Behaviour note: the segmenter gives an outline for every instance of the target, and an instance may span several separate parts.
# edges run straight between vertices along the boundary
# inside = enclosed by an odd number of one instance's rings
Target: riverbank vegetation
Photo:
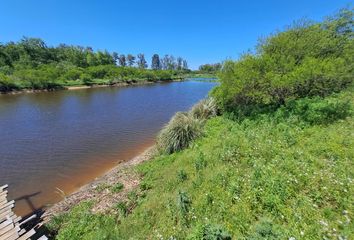
[[[56,47],[47,46],[43,40],[36,38],[27,38],[25,37],[18,42],[11,42],[4,44],[0,44],[0,92],[6,92],[25,89],[35,90],[40,89],[50,90],[64,88],[69,86],[94,85],[112,85],[123,82],[164,81],[183,78],[184,75],[191,72],[188,68],[188,64],[186,60],[180,57],[176,58],[170,54],[160,58],[158,54],[153,55],[151,61],[151,69],[148,69],[148,64],[144,54],[139,54],[136,56],[129,54],[125,55],[114,52],[110,53],[106,51],[95,51],[89,47],[73,46],[62,44]]]
[[[320,23],[310,22],[297,23],[261,41],[253,53],[247,53],[237,61],[226,61],[219,72],[220,85],[211,92],[212,100],[206,100],[193,108],[190,112],[177,114],[162,131],[162,152],[152,160],[135,167],[142,177],[137,193],[118,206],[130,206],[134,201],[134,209],[116,214],[95,214],[90,211],[90,202],[84,202],[69,212],[54,219],[49,227],[58,233],[57,239],[115,239],[352,239],[354,235],[354,184],[353,179],[354,137],[353,36],[353,9],[344,9],[334,16]],[[194,128],[195,121],[203,121],[198,128]]]

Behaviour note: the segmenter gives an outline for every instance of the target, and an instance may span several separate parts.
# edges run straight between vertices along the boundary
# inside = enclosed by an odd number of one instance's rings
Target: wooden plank
[[[26,230],[24,229],[22,229],[18,232],[19,236],[20,236],[24,234],[25,232],[26,234]]]
[[[11,210],[10,212],[9,212],[5,214],[0,215],[0,222],[5,220],[9,218],[13,218],[14,214]]]
[[[23,220],[21,216],[16,216],[12,210],[15,205],[15,200],[9,201],[7,199],[8,192],[6,189],[9,185],[4,185],[0,187],[0,240],[26,240],[33,236],[36,233],[34,229],[29,230],[31,231],[26,232],[26,230],[21,228],[20,226],[30,221],[36,217],[36,215],[32,215],[32,216],[28,218]],[[47,236],[41,236],[38,240],[48,240]]]
[[[3,190],[0,194],[0,197],[7,196],[8,192],[6,189],[4,192]]]
[[[4,196],[0,196],[0,201],[3,202],[7,202],[7,197],[5,194]]]
[[[8,211],[7,209],[7,211],[0,214],[0,219],[1,221],[5,220],[10,217],[11,217],[12,212],[10,208]]]
[[[13,234],[7,237],[6,240],[17,240],[19,236],[18,232],[13,232]]]
[[[18,240],[26,240],[32,236],[36,233],[34,229],[31,229],[31,230],[19,237]]]
[[[8,225],[0,230],[0,237],[3,235],[7,232],[14,228],[14,226],[12,223]]]
[[[12,209],[14,205],[15,204],[12,204],[8,206],[3,208],[4,209],[0,209],[0,215],[5,212],[8,212],[8,210],[12,210]]]
[[[2,204],[6,204],[7,200],[8,201],[6,196],[2,196],[1,198],[0,196],[0,202],[2,202]]]
[[[15,201],[13,200],[9,202],[8,202],[5,204],[1,206],[0,205],[0,210],[12,204],[13,204],[14,207]]]
[[[22,217],[20,216],[14,216],[13,221],[15,223],[16,223],[22,220]]]
[[[0,206],[5,205],[7,203],[7,199],[2,199],[4,200],[0,200]]]
[[[2,223],[0,225],[0,232],[1,230],[2,229],[7,226],[13,223],[12,219],[8,219],[6,220]]]
[[[5,239],[6,239],[11,236],[15,233],[18,234],[18,231],[20,231],[20,228],[18,227],[14,227],[16,228],[12,228],[11,230],[0,236],[0,240]]]

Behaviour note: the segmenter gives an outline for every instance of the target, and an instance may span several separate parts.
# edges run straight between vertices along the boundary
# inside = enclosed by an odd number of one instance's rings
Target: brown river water
[[[156,134],[169,120],[175,112],[188,110],[193,104],[206,96],[215,83],[190,80],[182,82],[162,83],[137,86],[96,88],[64,91],[33,93],[10,95],[0,95],[0,185],[9,184],[9,199],[16,199],[16,213],[22,215],[44,207],[61,200],[62,196],[58,193],[57,188],[68,194],[96,178],[120,162],[129,160],[154,143]]]

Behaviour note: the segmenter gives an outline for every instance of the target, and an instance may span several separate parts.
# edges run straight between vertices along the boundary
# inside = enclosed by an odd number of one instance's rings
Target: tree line
[[[148,62],[144,54],[140,53],[136,55],[130,54],[120,54],[116,52],[100,51],[95,51],[90,47],[86,47],[61,44],[55,47],[49,46],[40,38],[33,38],[23,37],[20,41],[16,42],[0,43],[0,91],[4,92],[14,90],[25,89],[50,89],[73,85],[112,84],[124,81],[146,81],[169,80],[176,78],[182,74],[190,72],[187,61],[181,57],[175,57],[172,55],[166,55],[161,57],[157,54],[153,55],[151,61],[151,69],[148,69]]]
[[[203,73],[214,74],[218,72],[222,68],[222,64],[220,63],[216,63],[212,64],[204,64],[199,66],[199,72]]]

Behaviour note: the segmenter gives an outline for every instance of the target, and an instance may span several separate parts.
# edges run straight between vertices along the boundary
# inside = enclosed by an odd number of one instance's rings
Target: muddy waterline
[[[215,83],[195,81],[186,81],[160,84],[138,86],[84,89],[69,91],[47,92],[0,96],[0,185],[9,183],[9,199],[16,199],[16,213],[22,215],[56,202],[62,199],[62,191],[66,194],[70,193],[99,176],[120,162],[128,160],[140,153],[153,144],[156,134],[175,112],[186,110],[199,100],[206,96]]]

